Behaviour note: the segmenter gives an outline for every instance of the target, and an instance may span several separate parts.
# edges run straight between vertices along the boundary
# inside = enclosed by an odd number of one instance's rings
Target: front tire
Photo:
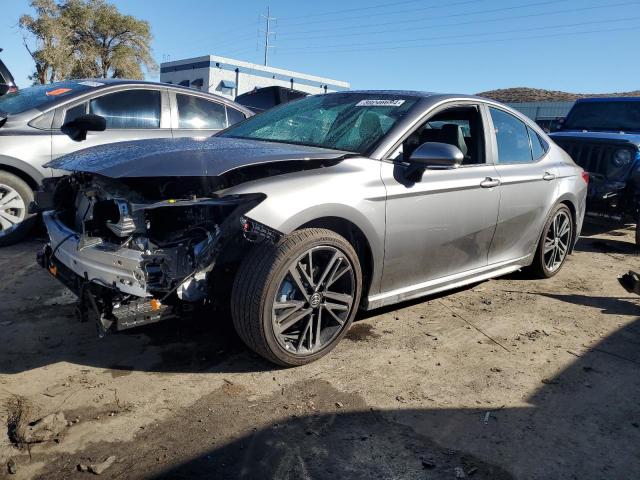
[[[284,366],[298,366],[312,362],[324,356],[334,348],[348,330],[358,309],[362,287],[362,273],[356,252],[348,241],[336,233],[325,229],[312,228],[299,230],[284,238],[276,244],[265,244],[257,246],[243,261],[236,275],[231,300],[231,312],[234,325],[241,339],[254,351],[271,362]]]
[[[565,262],[571,247],[571,243],[573,239],[574,225],[572,214],[568,207],[564,204],[560,204],[554,208],[545,225],[536,252],[531,268],[534,274],[540,278],[550,278],[556,275],[561,269]]]
[[[34,199],[34,195],[32,190],[27,183],[18,177],[8,172],[0,171],[0,247],[11,245],[16,243],[23,239],[32,229],[35,221],[36,215],[28,213],[28,208],[30,204]]]

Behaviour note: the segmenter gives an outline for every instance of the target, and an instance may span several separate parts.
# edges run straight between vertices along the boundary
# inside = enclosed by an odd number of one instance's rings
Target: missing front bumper
[[[100,337],[110,331],[119,331],[175,318],[184,314],[189,308],[185,305],[173,305],[156,299],[148,292],[143,264],[144,259],[141,252],[125,249],[115,250],[102,243],[84,246],[78,234],[61,223],[53,212],[47,212],[42,216],[50,237],[50,242],[38,255],[38,263],[60,281],[78,297],[76,315],[80,321],[96,323]]]
[[[47,245],[38,255],[38,263],[76,295],[78,299],[75,312],[77,319],[82,322],[91,322],[96,324],[98,335],[102,337],[110,331],[121,331],[166,320],[178,318],[191,311],[190,305],[164,303],[157,299],[149,297],[137,297],[123,293],[121,290],[97,283],[77,274],[55,256],[51,247]]]

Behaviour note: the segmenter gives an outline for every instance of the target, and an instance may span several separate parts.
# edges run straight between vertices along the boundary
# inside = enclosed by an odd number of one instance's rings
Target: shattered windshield
[[[357,153],[366,154],[381,141],[384,136],[407,114],[418,101],[416,97],[388,94],[350,94],[340,94],[318,95],[279,106],[228,129],[219,136],[226,137],[269,141],[311,146]]]
[[[564,123],[563,130],[579,130],[612,131],[640,132],[640,101],[622,101],[608,101],[580,102],[576,103]]]
[[[91,88],[90,82],[65,81],[43,85],[35,86],[19,90],[13,93],[9,93],[0,97],[0,111],[12,114],[24,112],[33,108],[43,109],[56,100]]]

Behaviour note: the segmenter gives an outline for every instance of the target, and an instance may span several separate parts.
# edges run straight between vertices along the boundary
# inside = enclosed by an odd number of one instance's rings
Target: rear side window
[[[160,91],[152,90],[134,90],[112,93],[94,99],[90,101],[89,113],[100,115],[106,119],[107,129],[152,129],[160,127],[161,105]]]
[[[533,161],[529,137],[528,128],[524,123],[514,116],[501,110],[490,108],[491,115],[494,126],[498,151],[498,156],[497,163],[503,164],[508,163],[528,163]]]
[[[198,97],[189,95],[176,94],[179,121],[178,125],[180,129],[221,129],[226,128],[226,118],[225,107],[221,104]]]
[[[538,134],[528,127],[528,131],[531,141],[531,146],[532,150],[533,160],[537,160],[541,158],[547,153],[548,145],[542,140]]]
[[[237,123],[245,119],[247,117],[243,113],[233,108],[227,107],[228,122],[229,126]]]

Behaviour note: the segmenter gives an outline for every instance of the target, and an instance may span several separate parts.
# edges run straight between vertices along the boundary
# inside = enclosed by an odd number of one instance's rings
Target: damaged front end
[[[277,240],[278,233],[245,217],[246,213],[266,198],[264,194],[226,195],[211,194],[220,189],[215,177],[160,177],[112,179],[98,174],[77,173],[63,178],[46,182],[42,191],[37,194],[36,201],[49,234],[49,242],[38,256],[38,262],[78,296],[77,316],[84,321],[92,320],[97,323],[100,336],[111,330],[118,331],[184,315],[210,299],[211,273],[218,267],[238,261],[254,241]]]

